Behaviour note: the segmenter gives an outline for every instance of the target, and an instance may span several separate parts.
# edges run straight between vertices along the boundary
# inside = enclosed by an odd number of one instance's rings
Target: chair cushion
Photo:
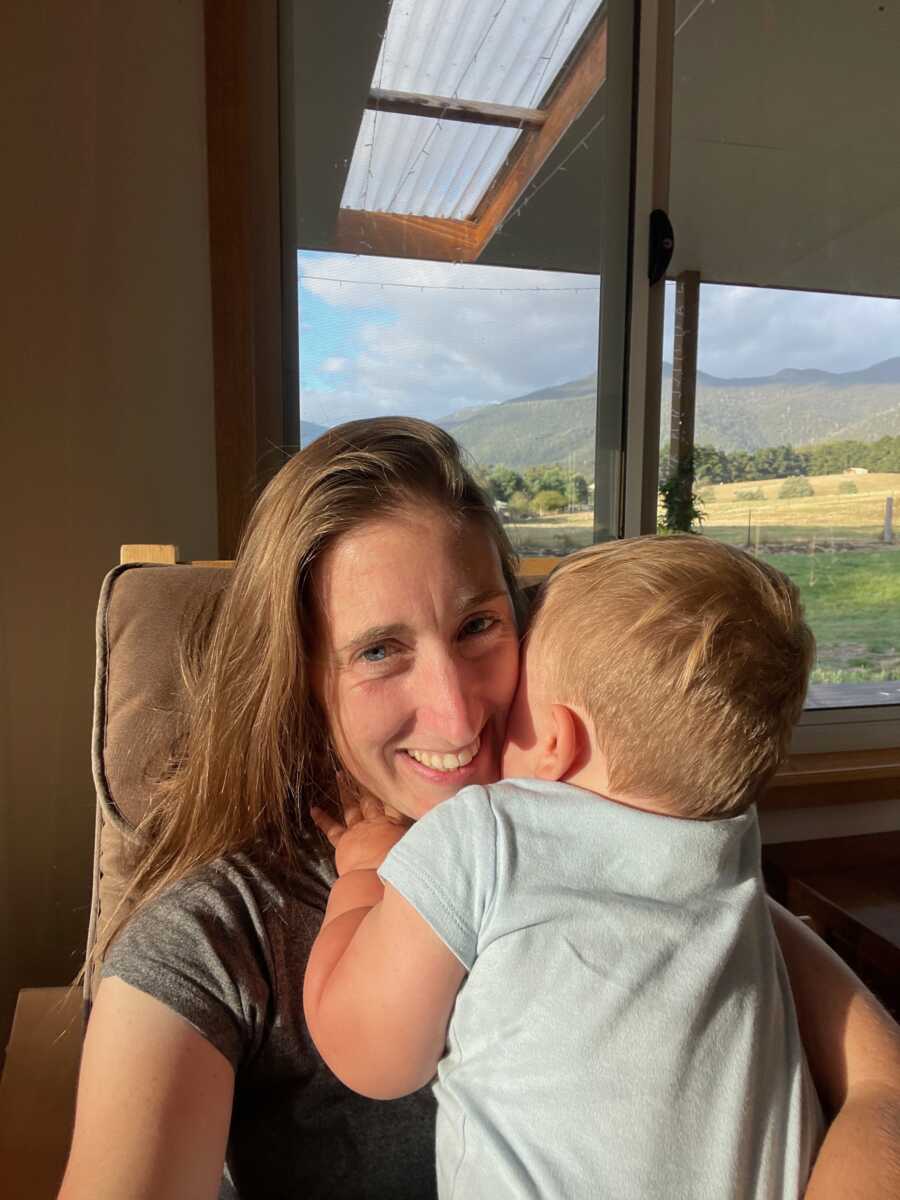
[[[156,783],[165,769],[180,726],[184,696],[179,656],[182,639],[197,616],[228,583],[229,569],[153,564],[125,564],[112,570],[103,583],[97,614],[97,655],[92,756],[97,798],[97,815],[92,897],[84,985],[85,1011],[89,1011],[100,978],[89,962],[93,948],[107,921],[116,912],[134,868],[137,846],[134,832],[148,808]]]
[[[165,768],[180,723],[184,695],[180,665],[180,642],[201,609],[226,585],[231,572],[227,569],[175,565],[127,564],[112,570],[104,582],[98,610],[93,749],[94,778],[104,821],[127,833],[137,826],[145,812],[156,781]]]

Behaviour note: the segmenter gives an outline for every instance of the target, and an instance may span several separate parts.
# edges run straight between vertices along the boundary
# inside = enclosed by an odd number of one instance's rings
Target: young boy
[[[786,973],[771,929],[760,871],[755,799],[782,759],[805,696],[814,647],[794,586],[785,576],[741,551],[696,536],[611,542],[565,558],[544,588],[528,637],[502,765],[507,779],[490,787],[467,787],[406,831],[374,816],[343,829],[320,818],[337,847],[339,874],[307,971],[304,999],[310,1031],[326,1061],[351,1088],[380,1099],[404,1095],[436,1077],[439,1197],[729,1200],[802,1196],[821,1133],[821,1116],[802,1051]]]

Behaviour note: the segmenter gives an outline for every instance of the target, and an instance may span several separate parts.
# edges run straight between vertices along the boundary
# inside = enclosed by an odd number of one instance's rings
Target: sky
[[[600,287],[596,276],[300,251],[298,255],[300,336],[301,419],[326,426],[362,416],[396,413],[439,419],[464,407],[500,401],[589,375],[596,369]],[[702,285],[698,361],[701,371],[723,378],[770,375],[784,368],[814,368],[835,372],[857,370],[900,354],[900,301],[712,285]],[[667,284],[663,358],[672,361],[674,284]]]

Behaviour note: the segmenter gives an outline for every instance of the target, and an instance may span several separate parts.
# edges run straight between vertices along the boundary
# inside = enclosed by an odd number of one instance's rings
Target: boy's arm
[[[311,1036],[330,1069],[350,1088],[371,1098],[390,1099],[415,1091],[431,1079],[445,1047],[447,1022],[466,970],[426,922],[393,888],[383,886],[376,872],[389,850],[406,831],[377,813],[350,821],[345,828],[318,812],[315,819],[337,849],[336,860],[340,876],[331,892],[323,925],[311,951],[304,982],[304,1009]]]
[[[803,1043],[827,1118],[833,1117],[808,1184],[805,1200],[890,1200],[900,1195],[900,1030],[853,973],[812,931],[770,900],[772,918],[791,981]]]

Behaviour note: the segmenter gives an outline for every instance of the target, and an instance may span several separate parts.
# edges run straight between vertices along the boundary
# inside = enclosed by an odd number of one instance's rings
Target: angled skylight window
[[[597,0],[394,0],[371,85],[370,105],[364,113],[341,202],[342,208],[453,219],[471,218],[524,130],[539,128],[544,115],[539,108],[601,5]]]

